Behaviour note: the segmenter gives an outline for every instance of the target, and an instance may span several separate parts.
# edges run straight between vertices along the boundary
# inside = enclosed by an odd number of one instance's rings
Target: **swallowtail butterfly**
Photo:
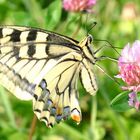
[[[85,38],[80,42],[68,37],[52,32],[40,29],[27,27],[13,26],[0,26],[0,84],[6,88],[18,98],[22,100],[33,100],[33,109],[38,119],[45,122],[48,127],[52,126],[56,123],[66,119],[70,116],[75,121],[80,124],[81,118],[81,111],[78,100],[77,82],[80,77],[81,82],[86,90],[88,92],[92,95],[96,94],[97,88],[95,77],[92,69],[97,59],[96,58],[93,50],[91,45],[92,41],[92,36],[90,35]]]

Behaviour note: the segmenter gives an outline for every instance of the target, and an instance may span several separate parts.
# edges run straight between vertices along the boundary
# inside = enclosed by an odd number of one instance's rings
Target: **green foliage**
[[[128,104],[128,91],[124,91],[126,92],[119,93],[111,102],[111,106],[114,110],[119,111],[126,111],[131,108],[130,107]]]
[[[61,15],[62,5],[61,1],[60,0],[56,0],[50,4],[46,9],[46,16],[44,17],[46,17],[45,21],[46,19],[46,24],[47,28],[51,29],[51,30],[55,28],[60,22]],[[56,7],[57,5],[57,9]]]
[[[127,20],[122,18],[122,12],[124,7],[128,0],[121,0],[113,1],[115,0],[105,1],[97,1],[97,3],[94,7],[94,13],[88,15],[84,13],[81,20],[81,14],[77,13],[68,13],[62,9],[62,0],[39,0],[41,1],[33,0],[23,0],[19,1],[5,0],[0,0],[0,25],[18,25],[38,27],[57,32],[61,34],[67,35],[75,39],[80,40],[86,36],[87,29],[95,20],[97,24],[90,32],[93,36],[94,39],[104,39],[109,41],[113,46],[121,48],[126,44],[140,38],[140,33],[139,22],[140,16],[139,14],[133,19]],[[129,109],[127,102],[127,92],[120,93],[122,88],[113,81],[95,66],[95,71],[99,87],[99,90],[96,97],[91,98],[91,96],[86,93],[83,88],[79,85],[80,96],[79,100],[82,108],[83,117],[82,122],[78,126],[70,120],[66,121],[54,126],[52,129],[47,128],[44,123],[38,121],[33,138],[35,140],[71,140],[75,139],[80,140],[136,140],[140,139],[140,113]],[[0,93],[0,140],[12,140],[16,139],[25,140],[29,137],[30,126],[33,118],[32,103],[18,100],[13,95],[1,88]],[[120,57],[110,46],[106,41],[94,41],[94,50],[106,45],[97,55],[98,56],[104,55],[115,58]],[[97,63],[104,69],[104,71],[113,77],[118,73],[117,64],[109,60],[105,60]],[[136,12],[140,13],[140,9],[139,0],[134,0],[133,3],[136,7]],[[117,49],[119,53],[121,50]],[[117,112],[119,111],[125,111],[123,112]]]

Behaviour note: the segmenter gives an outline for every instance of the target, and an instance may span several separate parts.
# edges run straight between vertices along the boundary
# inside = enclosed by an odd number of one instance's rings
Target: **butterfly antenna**
[[[90,26],[90,27],[87,31],[87,36],[91,30],[97,25],[97,22],[94,21]]]
[[[97,64],[94,65],[100,70],[108,77],[112,80],[117,84],[120,86],[121,85],[116,79],[112,78],[109,74],[105,72],[103,68]]]

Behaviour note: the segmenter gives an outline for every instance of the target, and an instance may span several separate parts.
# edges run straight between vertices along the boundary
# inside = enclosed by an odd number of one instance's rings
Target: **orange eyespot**
[[[80,116],[76,115],[72,115],[71,118],[78,123],[80,123],[81,119],[80,120]]]
[[[76,120],[77,124],[79,124],[81,120],[81,117],[78,111],[77,110],[73,110],[71,114],[71,117],[75,122]]]

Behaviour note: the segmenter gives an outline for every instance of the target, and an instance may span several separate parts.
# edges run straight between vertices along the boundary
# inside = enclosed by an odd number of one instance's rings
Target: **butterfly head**
[[[88,58],[89,62],[92,62],[90,63],[95,64],[96,60],[95,55],[94,57],[94,52],[92,44],[93,40],[93,36],[91,35],[89,35],[83,39],[79,44],[80,48],[81,47],[83,51],[83,55],[87,60]]]
[[[89,34],[86,38],[87,38],[87,45],[90,45],[93,41],[93,36]]]

